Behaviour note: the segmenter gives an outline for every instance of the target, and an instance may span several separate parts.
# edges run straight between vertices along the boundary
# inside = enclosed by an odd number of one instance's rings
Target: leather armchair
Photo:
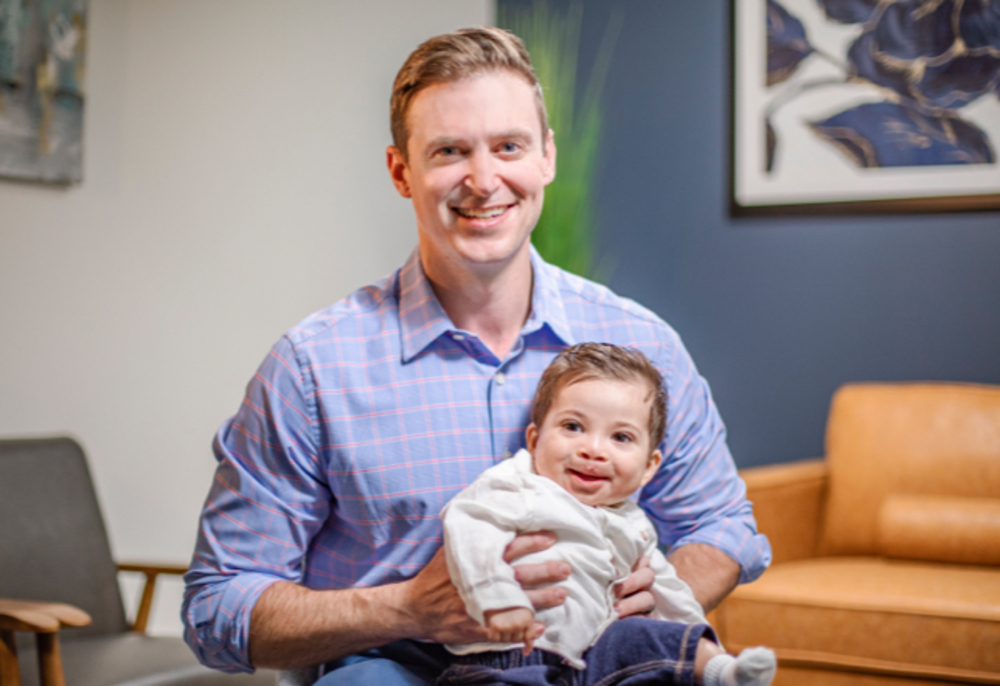
[[[716,621],[722,639],[731,652],[760,643],[774,648],[780,659],[776,685],[821,686],[911,686],[950,683],[1000,684],[1000,387],[937,383],[855,384],[843,387],[834,395],[827,426],[825,459],[742,470],[760,530],[770,538],[775,558],[770,569],[756,582],[738,588],[717,610]]]

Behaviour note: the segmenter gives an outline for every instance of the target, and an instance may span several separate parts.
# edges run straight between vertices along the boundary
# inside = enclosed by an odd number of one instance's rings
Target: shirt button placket
[[[505,384],[505,376],[502,371],[498,371],[494,376],[495,388],[497,392]],[[493,437],[494,445],[495,456],[498,452],[497,437],[495,433]],[[502,455],[503,460],[511,456],[510,450],[505,448]],[[504,441],[504,437],[500,437],[500,441]]]

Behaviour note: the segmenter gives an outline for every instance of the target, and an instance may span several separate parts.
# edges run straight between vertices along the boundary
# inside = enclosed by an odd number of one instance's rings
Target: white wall
[[[66,189],[0,181],[0,437],[70,433],[88,452],[116,558],[188,563],[198,516],[214,468],[210,445],[216,427],[237,409],[246,382],[277,337],[301,318],[394,269],[415,245],[412,210],[393,190],[384,166],[391,82],[404,57],[423,39],[460,26],[487,23],[493,18],[491,0],[90,0],[84,182]],[[155,633],[179,633],[180,582],[163,587],[154,618]]]

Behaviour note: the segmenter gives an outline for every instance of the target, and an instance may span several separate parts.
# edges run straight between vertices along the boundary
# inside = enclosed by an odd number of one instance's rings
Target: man
[[[203,514],[183,608],[187,641],[205,664],[230,671],[326,664],[325,686],[353,683],[431,683],[446,656],[409,639],[446,643],[481,642],[486,634],[466,613],[443,563],[439,514],[445,503],[487,468],[523,447],[530,402],[541,373],[559,349],[588,339],[639,347],[664,374],[669,405],[664,465],[642,492],[641,503],[660,529],[661,543],[674,546],[669,559],[708,610],[741,581],[753,580],[767,565],[771,552],[758,533],[725,443],[725,432],[707,389],[675,333],[653,314],[603,288],[548,265],[532,250],[529,239],[542,209],[544,188],[555,176],[556,151],[537,81],[520,40],[496,28],[459,30],[427,41],[412,54],[397,76],[392,99],[393,145],[387,151],[388,170],[398,192],[414,203],[419,247],[399,271],[302,322],[277,343],[249,385],[241,410],[219,430],[214,446],[219,465]],[[564,564],[520,565],[518,576],[537,608],[553,607],[565,598],[557,583],[570,573]],[[652,573],[641,565],[618,590],[620,616],[651,610]],[[509,561],[552,544],[545,532],[518,538],[506,552]]]

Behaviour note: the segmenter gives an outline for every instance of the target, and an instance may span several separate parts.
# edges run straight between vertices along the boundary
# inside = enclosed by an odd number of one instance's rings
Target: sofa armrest
[[[822,514],[825,501],[828,476],[827,467],[823,460],[818,459],[739,470],[747,486],[747,497],[752,503],[759,531],[767,535],[772,547],[773,563],[783,562],[815,556],[818,547]]]

